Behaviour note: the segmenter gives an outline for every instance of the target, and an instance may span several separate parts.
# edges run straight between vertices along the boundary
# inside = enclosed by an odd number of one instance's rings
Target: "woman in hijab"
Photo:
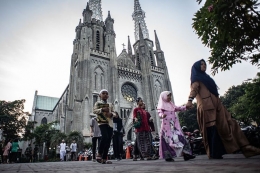
[[[142,158],[146,158],[148,160],[152,160],[151,156],[150,158],[151,148],[151,143],[150,128],[148,122],[147,114],[146,112],[142,107],[144,103],[141,97],[138,97],[136,101],[138,107],[136,107],[133,111],[133,121],[135,129],[136,137],[136,143],[137,143],[135,148],[134,153],[133,161],[137,161],[137,155],[139,151],[140,153]]]
[[[160,94],[160,96],[157,108],[160,118],[162,118],[161,128],[160,135],[160,143],[159,152],[160,158],[162,158],[166,160],[167,161],[174,161],[173,157],[179,157],[183,155],[185,161],[191,159],[196,158],[192,154],[191,148],[189,143],[186,139],[181,129],[181,128],[178,117],[175,112],[179,111],[183,111],[186,110],[186,106],[180,106],[182,107],[175,106],[175,105],[171,100],[172,95],[170,91],[165,91]]]
[[[214,80],[210,76],[206,74],[206,63],[203,59],[194,63],[191,70],[191,90],[188,101],[186,105],[187,108],[191,108],[193,99],[196,98],[197,102],[197,120],[199,125],[200,131],[203,137],[203,141],[206,149],[207,154],[210,159],[222,159],[224,154],[229,153],[233,153],[241,149],[245,157],[249,157],[260,154],[260,149],[251,146],[235,120],[231,118],[231,114],[228,112],[219,99],[218,88]]]

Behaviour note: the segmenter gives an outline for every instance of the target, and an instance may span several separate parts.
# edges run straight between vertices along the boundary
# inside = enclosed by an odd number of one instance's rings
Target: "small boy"
[[[97,162],[104,164],[110,164],[113,162],[107,160],[108,151],[110,146],[111,140],[113,133],[113,117],[117,117],[117,116],[114,112],[112,104],[107,102],[108,97],[108,92],[106,89],[102,89],[99,93],[99,96],[101,100],[96,102],[93,109],[93,113],[97,115],[97,121],[102,135],[100,145],[98,149],[98,153],[96,157]]]

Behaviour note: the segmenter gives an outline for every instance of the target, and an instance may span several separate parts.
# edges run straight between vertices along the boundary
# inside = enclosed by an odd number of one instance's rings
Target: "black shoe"
[[[167,158],[167,159],[164,160],[168,162],[173,162],[175,160],[171,158]]]
[[[217,157],[210,157],[210,159],[223,159],[223,157],[221,156]]]
[[[185,161],[187,161],[191,159],[193,159],[197,156],[187,154],[183,154],[185,155],[183,156]]]

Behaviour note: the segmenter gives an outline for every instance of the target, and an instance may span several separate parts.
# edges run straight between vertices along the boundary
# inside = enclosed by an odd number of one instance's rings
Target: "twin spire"
[[[95,18],[97,20],[103,21],[103,18],[101,4],[101,0],[89,0],[89,4],[87,6],[89,5],[89,9],[92,10],[93,14],[92,13],[92,18]]]
[[[139,33],[141,29],[144,39],[149,39],[149,33],[144,19],[145,17],[145,13],[142,9],[140,5],[139,0],[135,0],[134,5],[134,11],[132,15],[133,19],[135,23],[135,41],[139,40],[140,38],[139,39],[140,34]]]

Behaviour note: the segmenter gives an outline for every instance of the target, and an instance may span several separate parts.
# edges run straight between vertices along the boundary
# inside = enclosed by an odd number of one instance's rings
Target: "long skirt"
[[[160,158],[167,159],[171,158],[178,157],[182,156],[183,153],[190,155],[192,155],[192,153],[190,145],[188,141],[185,137],[186,136],[180,135],[176,135],[177,141],[178,139],[178,144],[175,144],[171,145],[165,136],[164,132],[162,130],[160,140]]]
[[[137,147],[139,151],[143,158],[144,157],[149,157],[151,152],[151,139],[150,132],[142,131],[144,132],[136,132],[136,137]]]

